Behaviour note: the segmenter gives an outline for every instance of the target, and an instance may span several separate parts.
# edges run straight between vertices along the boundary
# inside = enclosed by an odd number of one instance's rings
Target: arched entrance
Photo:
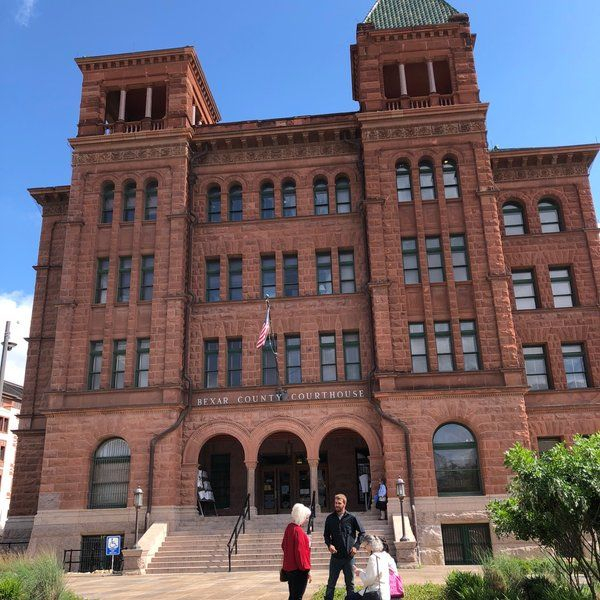
[[[322,440],[319,450],[318,483],[319,495],[319,505],[323,511],[332,511],[335,493],[344,493],[348,499],[348,511],[364,511],[368,509],[368,496],[363,490],[363,486],[367,485],[367,489],[371,487],[371,476],[370,453],[368,445],[361,435],[349,429],[335,429],[327,434]]]
[[[201,448],[198,459],[198,470],[206,472],[212,488],[217,509],[219,515],[234,515],[239,513],[246,497],[247,491],[247,472],[244,460],[244,451],[240,442],[231,435],[218,435],[208,440]]]
[[[270,514],[289,513],[293,505],[299,502],[309,505],[311,501],[310,478],[310,470],[307,459],[307,451],[304,443],[297,435],[287,432],[278,432],[270,435],[262,443],[258,451],[258,462],[256,472],[256,501],[259,514]]]

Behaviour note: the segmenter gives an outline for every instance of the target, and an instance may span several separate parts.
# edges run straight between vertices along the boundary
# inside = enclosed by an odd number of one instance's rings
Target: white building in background
[[[17,440],[17,436],[13,433],[18,429],[18,416],[20,412],[23,387],[19,385],[5,381],[2,394],[2,404],[0,408],[0,528],[4,528],[8,513],[11,495]]]

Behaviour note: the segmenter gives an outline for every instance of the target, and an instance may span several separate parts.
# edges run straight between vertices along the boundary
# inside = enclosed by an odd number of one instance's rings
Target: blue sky
[[[217,2],[187,0],[2,0],[0,7],[0,56],[2,75],[0,102],[2,121],[0,213],[0,323],[11,317],[1,300],[9,296],[19,305],[33,292],[40,219],[39,211],[26,188],[70,183],[70,150],[67,139],[76,133],[81,77],[73,57],[188,45],[195,46],[224,121],[356,110],[350,86],[349,45],[354,41],[356,24],[365,17],[375,0],[233,0]],[[591,0],[457,0],[451,4],[470,15],[472,29],[478,36],[475,54],[482,99],[491,103],[488,122],[489,144],[505,147],[593,143],[600,138],[600,78],[598,64],[600,57],[600,1]],[[592,184],[598,209],[600,198],[600,165],[593,165]]]

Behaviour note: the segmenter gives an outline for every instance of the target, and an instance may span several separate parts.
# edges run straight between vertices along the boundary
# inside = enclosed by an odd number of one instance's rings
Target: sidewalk
[[[199,575],[169,575],[121,576],[82,574],[68,574],[67,579],[69,588],[82,596],[87,600],[193,600],[224,600],[233,599],[256,600],[288,600],[287,584],[278,582],[278,572],[269,572],[252,572],[214,573]],[[420,569],[400,571],[405,584],[430,582],[442,584],[450,570],[472,570],[464,567],[436,567],[428,566]],[[327,571],[316,571],[304,597],[307,600],[327,581]],[[340,575],[339,586],[344,582]]]

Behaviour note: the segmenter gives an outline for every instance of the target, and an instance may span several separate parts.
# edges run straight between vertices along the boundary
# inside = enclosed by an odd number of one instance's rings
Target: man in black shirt
[[[324,533],[324,541],[331,554],[329,570],[329,577],[325,596],[325,600],[333,600],[335,588],[340,572],[343,571],[348,596],[354,589],[354,556],[358,550],[365,532],[362,526],[356,517],[346,511],[347,497],[342,494],[336,494],[334,505],[335,511],[328,516],[325,522]]]

